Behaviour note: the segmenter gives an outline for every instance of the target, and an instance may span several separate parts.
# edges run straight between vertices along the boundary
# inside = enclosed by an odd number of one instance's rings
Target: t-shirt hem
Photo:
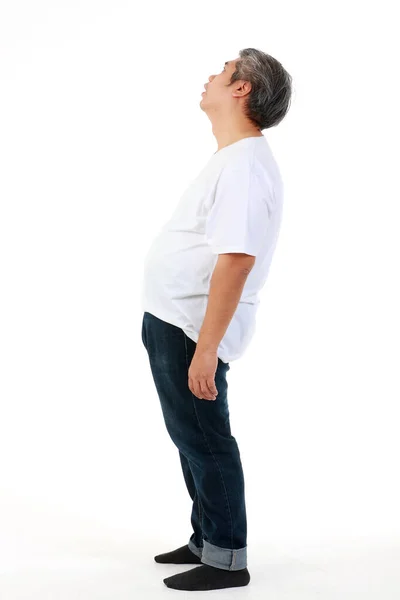
[[[246,248],[238,246],[212,246],[212,251],[214,254],[227,253],[233,252],[238,253],[243,253],[248,254],[254,256],[256,256],[256,252],[250,248]]]
[[[189,338],[197,344],[198,338],[199,336],[197,332],[183,327],[178,321],[174,319],[172,321],[171,317],[159,309],[155,310],[150,307],[145,308],[142,304],[142,312],[147,312],[170,324],[180,328]],[[218,357],[225,363],[229,363],[230,361],[226,359],[226,357],[217,352]],[[236,360],[234,358],[230,360]]]

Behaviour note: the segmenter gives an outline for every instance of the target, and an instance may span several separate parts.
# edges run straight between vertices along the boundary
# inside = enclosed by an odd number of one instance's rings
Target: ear
[[[250,82],[248,81],[243,80],[239,80],[235,82],[235,89],[232,93],[234,97],[242,97],[246,95],[251,91],[252,87]]]

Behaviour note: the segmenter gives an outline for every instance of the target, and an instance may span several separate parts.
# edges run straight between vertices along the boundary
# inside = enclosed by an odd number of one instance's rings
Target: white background
[[[185,544],[190,536],[191,502],[183,480],[177,450],[167,434],[141,334],[140,290],[143,260],[156,232],[169,217],[184,190],[218,148],[208,117],[200,108],[201,94],[210,75],[219,73],[225,61],[237,58],[241,48],[256,47],[278,58],[293,77],[294,91],[289,113],[280,125],[264,132],[279,163],[286,189],[281,233],[257,317],[257,332],[244,357],[232,363],[228,378],[232,433],[238,441],[246,480],[249,569],[254,579],[246,593],[307,599],[323,590],[324,598],[353,598],[369,586],[370,597],[398,598],[400,583],[389,566],[400,560],[399,413],[399,136],[398,31],[392,2],[348,2],[154,2],[147,5],[129,1],[2,1],[0,8],[0,536],[0,580],[6,600],[50,593],[51,598],[124,598],[166,593],[161,577],[189,567],[155,565],[153,555]],[[307,571],[306,548],[314,551],[314,564],[334,548],[341,557],[351,548],[375,558],[356,582],[349,562],[335,573],[330,559],[321,570]],[[372,577],[380,547],[387,552],[381,572]],[[112,585],[106,574],[124,565]]]

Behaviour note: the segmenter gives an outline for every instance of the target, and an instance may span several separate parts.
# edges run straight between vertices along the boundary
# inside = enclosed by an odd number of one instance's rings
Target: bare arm
[[[247,254],[239,253],[219,254],[210,282],[209,298],[206,312],[200,332],[196,352],[210,351],[216,352],[219,344],[224,335],[235,312],[241,296],[247,277],[255,262],[255,257]]]

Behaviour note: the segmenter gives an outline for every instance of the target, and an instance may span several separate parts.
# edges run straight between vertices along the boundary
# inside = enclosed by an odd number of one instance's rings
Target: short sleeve
[[[212,252],[216,254],[234,252],[257,256],[266,241],[267,230],[270,219],[270,203],[268,199],[269,190],[261,185],[260,179],[257,174],[249,165],[245,164],[228,165],[224,167],[220,175],[216,186],[215,199],[207,216],[205,228],[206,239],[211,248]]]

